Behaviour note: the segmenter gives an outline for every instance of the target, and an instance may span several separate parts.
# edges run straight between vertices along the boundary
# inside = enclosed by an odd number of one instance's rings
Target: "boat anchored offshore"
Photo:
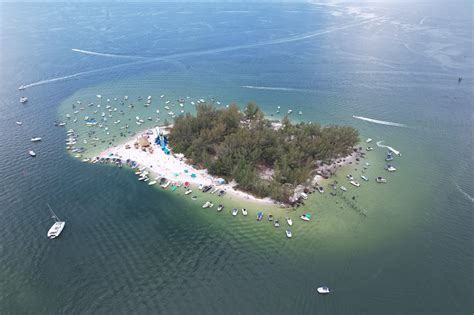
[[[286,220],[288,225],[291,226],[292,226],[293,223],[291,218],[287,217]]]
[[[246,208],[242,208],[242,214],[245,216],[249,215],[248,214],[248,212]]]
[[[311,217],[311,214],[307,213],[305,214],[300,216],[300,220],[301,219],[304,221],[310,221]]]
[[[31,150],[28,152],[31,157],[36,157],[36,153],[33,151]]]
[[[394,166],[390,165],[388,165],[384,168],[388,171],[391,172],[395,172],[397,170]]]
[[[292,232],[289,228],[288,230],[287,228],[286,233],[287,238],[292,238]]]
[[[42,140],[42,138],[38,137],[33,137],[32,139],[31,137],[31,142],[38,142]]]
[[[386,183],[386,179],[384,179],[384,178],[380,176],[376,178],[376,182],[379,183]]]
[[[232,211],[232,215],[235,216],[238,214],[238,209],[236,208],[235,207]]]
[[[329,288],[324,286],[325,287],[319,287],[317,288],[317,292],[320,294],[328,294],[330,293],[330,289]]]
[[[356,181],[353,180],[349,182],[351,183],[351,184],[356,187],[360,187],[360,183]]]
[[[49,230],[47,234],[47,236],[49,239],[53,239],[59,236],[63,229],[64,229],[65,223],[65,222],[60,220],[55,213],[54,213],[49,204],[48,205],[49,209],[55,222],[51,228]]]

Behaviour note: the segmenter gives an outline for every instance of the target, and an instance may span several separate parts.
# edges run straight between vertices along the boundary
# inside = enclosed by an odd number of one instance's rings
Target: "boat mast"
[[[57,218],[57,216],[52,209],[48,203],[47,206],[48,206],[51,213],[52,213],[52,218],[56,221],[54,222],[59,222],[60,220],[58,216]]]

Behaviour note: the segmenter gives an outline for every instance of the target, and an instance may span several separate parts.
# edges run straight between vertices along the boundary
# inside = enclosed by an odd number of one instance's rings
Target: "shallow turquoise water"
[[[469,16],[470,4],[460,2],[449,6],[416,4],[416,9],[390,4],[363,6],[358,10],[342,5],[331,7],[306,4],[254,5],[250,4],[194,5],[167,4],[65,5],[2,4],[2,44],[1,64],[0,133],[0,205],[0,312],[5,313],[107,312],[246,313],[325,313],[329,314],[432,313],[472,313],[472,183],[472,20]],[[293,240],[286,240],[283,232],[253,218],[257,207],[251,205],[248,219],[204,209],[187,199],[140,184],[128,170],[81,163],[64,151],[64,129],[53,127],[53,121],[63,116],[74,100],[96,100],[95,94],[112,97],[153,95],[154,103],[162,93],[170,97],[215,98],[223,103],[255,101],[268,113],[274,113],[278,106],[304,112],[300,120],[352,124],[360,130],[362,139],[383,140],[403,153],[393,162],[399,171],[387,175],[383,169],[385,150],[379,149],[368,153],[369,178],[381,173],[390,181],[384,186],[370,181],[357,189],[346,183],[345,174],[360,175],[360,165],[341,170],[336,179],[350,189],[346,197],[314,194],[305,207],[294,212],[270,210],[278,216],[291,215],[295,221]],[[51,243],[44,236],[51,223],[45,203],[49,203],[68,224],[60,238]],[[406,124],[407,128],[379,125],[353,119],[353,115]],[[323,298],[315,295],[314,288],[324,283],[335,289],[333,294]],[[144,62],[129,66],[110,67],[160,56],[169,56],[165,62]],[[295,218],[308,210],[315,218],[306,226]],[[72,48],[117,55],[117,57],[75,53]],[[19,95],[27,95],[30,100],[24,107],[18,104]],[[41,135],[43,142],[32,145],[28,138]],[[39,154],[36,159],[28,158],[26,152],[32,148]],[[16,18],[19,12],[29,17],[27,25]],[[23,92],[16,91],[19,85],[34,83]],[[136,111],[146,118],[145,109],[137,106]],[[238,202],[227,199],[227,210]],[[365,209],[366,218],[353,209]],[[24,122],[21,128],[15,125],[16,119]],[[82,74],[104,68],[109,70]]]

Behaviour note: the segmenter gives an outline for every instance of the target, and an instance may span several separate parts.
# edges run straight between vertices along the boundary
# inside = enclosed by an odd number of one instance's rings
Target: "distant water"
[[[472,135],[473,67],[471,2],[402,5],[375,3],[369,5],[275,4],[1,4],[0,107],[0,300],[0,313],[72,313],[133,312],[186,313],[451,314],[465,314],[473,311],[472,189]],[[291,108],[293,120],[315,121],[327,124],[351,124],[361,131],[361,139],[372,138],[374,151],[368,153],[368,160],[341,170],[335,179],[350,190],[332,197],[327,183],[325,194],[313,195],[305,206],[295,212],[252,205],[242,201],[226,199],[224,213],[199,208],[204,197],[196,202],[141,184],[127,169],[85,164],[67,154],[64,148],[65,131],[52,123],[72,111],[72,102],[97,102],[96,94],[103,94],[103,99],[152,95],[162,113],[164,104],[158,102],[161,93],[173,101],[179,97],[214,99],[224,104],[256,101],[268,115],[279,118]],[[287,241],[283,230],[253,219],[257,210],[271,211],[282,220],[288,215],[294,218],[293,239]],[[60,238],[51,242],[44,237],[51,224],[46,202],[68,223]],[[386,149],[375,146],[379,140],[404,154],[391,162],[399,170],[391,175],[384,170]],[[371,180],[357,189],[346,182],[346,173],[359,178],[364,162],[370,163],[366,174]],[[153,114],[138,103],[134,110],[126,113],[125,120]],[[233,207],[249,207],[249,217],[232,218],[228,211]],[[315,287],[326,284],[335,290],[330,296],[316,296]],[[303,212],[311,212],[314,220],[306,225],[297,218]],[[389,182],[379,186],[372,180],[382,174]],[[24,106],[17,101],[22,94],[30,98]],[[30,137],[41,136],[41,143],[30,143]],[[33,159],[26,154],[31,148],[39,155]],[[27,85],[26,91],[17,91],[20,85]],[[66,128],[79,128],[69,122]],[[187,102],[185,111],[193,111]]]

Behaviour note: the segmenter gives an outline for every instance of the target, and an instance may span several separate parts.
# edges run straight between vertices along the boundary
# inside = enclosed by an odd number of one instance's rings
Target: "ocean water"
[[[473,312],[472,206],[474,193],[472,169],[473,39],[472,4],[468,2],[403,4],[385,3],[324,5],[315,3],[275,4],[266,3],[70,4],[0,3],[0,158],[0,313],[125,313],[138,312],[183,313],[460,314]],[[223,104],[257,102],[267,114],[279,118],[276,109],[293,109],[292,119],[333,124],[349,124],[359,128],[362,140],[371,137],[375,148],[360,165],[347,166],[325,185],[327,193],[312,195],[305,206],[294,211],[267,207],[224,197],[225,210],[221,213],[200,207],[207,196],[196,201],[141,184],[129,170],[83,163],[64,150],[65,130],[52,124],[72,111],[72,102],[97,102],[96,93],[112,100],[128,95],[135,105],[121,120],[131,122],[131,130],[138,131],[145,127],[133,124],[134,116],[168,119],[161,94],[173,102],[179,97],[214,99]],[[255,220],[257,210],[294,218],[293,239],[285,239],[284,230]],[[61,237],[51,242],[44,237],[51,224],[47,203],[68,223]],[[375,146],[379,140],[403,153],[392,162],[399,171],[389,174],[383,170],[386,149]],[[364,162],[371,163],[366,175],[372,180],[356,188],[346,182],[347,173],[359,177]],[[249,208],[249,217],[231,217],[229,210],[234,206]],[[329,184],[336,180],[350,191],[331,196]],[[137,96],[153,95],[153,105],[147,108],[135,100]],[[317,296],[315,288],[326,284],[335,290],[328,296]],[[312,212],[313,220],[307,224],[297,219],[303,212]],[[389,182],[378,186],[372,179],[382,174]],[[66,127],[77,129],[85,138],[84,128],[69,121]],[[119,134],[119,126],[109,122],[112,136]],[[382,124],[353,118],[353,115],[389,123]],[[34,135],[44,138],[39,144],[28,141]],[[17,101],[23,94],[30,99],[24,106]],[[27,153],[31,148],[39,155],[33,159]],[[89,149],[91,155],[108,143]],[[188,100],[182,110],[194,110]]]

